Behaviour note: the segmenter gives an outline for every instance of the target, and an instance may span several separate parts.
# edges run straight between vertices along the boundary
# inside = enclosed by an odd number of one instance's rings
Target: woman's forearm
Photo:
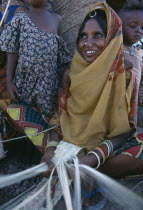
[[[52,129],[49,133],[49,138],[50,136],[49,141],[46,147],[46,151],[48,149],[54,149],[55,150],[62,137],[61,136],[57,131],[53,130]]]
[[[112,152],[113,152],[119,148],[120,147],[121,147],[124,142],[130,137],[131,133],[131,131],[128,132],[117,136],[116,136],[102,142],[102,144],[96,147],[95,148],[94,150],[89,152],[88,154],[90,154],[90,158],[91,164],[89,165],[94,166],[96,163],[97,165],[97,160],[96,156],[97,155],[98,156],[100,160],[100,164],[105,162],[106,158],[108,158]],[[96,154],[95,156],[95,152]]]
[[[51,130],[49,133],[50,139],[50,141],[55,141],[60,142],[61,138],[62,138],[60,134],[56,131],[55,130]]]
[[[128,132],[115,137],[113,137],[109,140],[111,141],[113,145],[114,151],[117,149],[129,138],[131,134],[131,130]]]

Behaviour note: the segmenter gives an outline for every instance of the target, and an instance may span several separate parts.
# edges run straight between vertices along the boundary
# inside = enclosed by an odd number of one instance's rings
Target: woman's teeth
[[[94,54],[96,52],[94,51],[86,51],[86,54]]]

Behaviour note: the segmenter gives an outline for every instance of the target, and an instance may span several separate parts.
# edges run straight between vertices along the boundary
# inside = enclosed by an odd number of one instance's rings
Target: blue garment
[[[14,15],[20,11],[28,8],[28,4],[27,3],[23,1],[24,2],[20,2],[17,0],[11,0],[11,2],[6,15],[6,19],[4,21],[5,25],[6,24],[12,19]],[[2,18],[2,16],[5,10],[8,3],[8,0],[0,0],[0,21]]]
[[[10,6],[9,6],[8,10],[8,14],[6,16],[5,22],[3,23],[7,24],[10,20],[11,22],[11,20],[15,14],[22,10],[28,9],[28,5],[29,6],[27,2],[25,1],[24,0],[19,2],[18,0],[11,0]],[[4,11],[7,5],[8,1],[9,0],[0,0],[0,21],[2,18],[2,14]],[[49,7],[52,8],[52,6],[53,2],[51,1],[49,1]]]

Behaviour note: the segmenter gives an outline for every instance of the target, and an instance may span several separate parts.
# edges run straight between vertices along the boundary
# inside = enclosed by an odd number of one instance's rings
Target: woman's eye
[[[80,37],[80,39],[86,39],[87,38],[86,34],[81,34]]]
[[[96,33],[95,36],[95,38],[99,38],[103,37],[103,35],[99,33]]]

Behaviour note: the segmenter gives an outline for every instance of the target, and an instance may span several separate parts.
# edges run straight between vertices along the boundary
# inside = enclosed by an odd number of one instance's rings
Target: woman
[[[120,177],[128,175],[143,173],[143,156],[142,149],[143,135],[141,134],[137,137],[133,137],[136,121],[136,103],[135,99],[136,91],[136,86],[135,79],[131,71],[125,71],[124,64],[124,60],[122,54],[122,39],[121,22],[119,18],[112,9],[108,7],[104,2],[96,6],[86,17],[83,22],[79,31],[79,35],[77,41],[77,48],[74,55],[70,71],[70,82],[66,81],[64,84],[64,88],[59,90],[59,109],[60,119],[56,113],[51,122],[61,126],[62,136],[59,135],[53,131],[51,133],[51,140],[47,147],[42,159],[50,165],[49,169],[45,175],[49,175],[53,167],[51,159],[61,138],[66,141],[86,149],[86,155],[79,158],[79,162],[87,165],[91,167],[96,168],[100,171],[114,177]]]

